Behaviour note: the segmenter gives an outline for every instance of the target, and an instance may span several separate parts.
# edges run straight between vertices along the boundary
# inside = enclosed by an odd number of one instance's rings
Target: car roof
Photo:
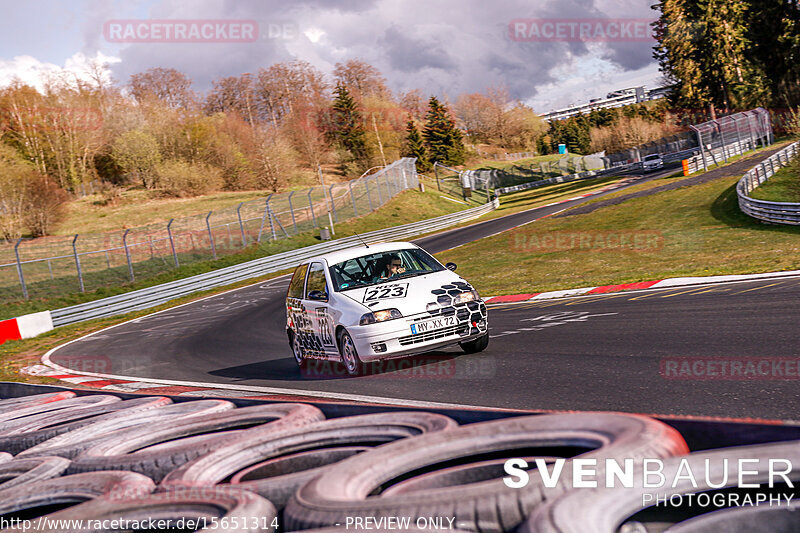
[[[314,257],[302,263],[308,263],[322,260],[326,261],[329,265],[370,254],[385,252],[396,250],[414,248],[419,247],[410,242],[387,242],[389,243],[372,244],[367,247],[363,245],[356,246],[343,250],[333,252]]]

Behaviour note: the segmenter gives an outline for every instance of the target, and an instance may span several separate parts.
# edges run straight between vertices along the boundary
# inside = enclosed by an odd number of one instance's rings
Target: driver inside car
[[[385,258],[385,266],[383,270],[380,275],[380,280],[389,279],[401,273],[403,273],[407,270],[402,266],[402,262],[400,256],[395,254],[391,254],[388,258]]]

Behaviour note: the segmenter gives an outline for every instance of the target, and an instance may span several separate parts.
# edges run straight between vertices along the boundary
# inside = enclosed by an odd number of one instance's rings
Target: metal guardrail
[[[764,183],[780,169],[800,154],[800,142],[795,142],[763,161],[744,175],[737,184],[737,193],[740,209],[746,214],[752,217],[766,222],[793,225],[800,225],[800,203],[764,201],[752,198],[749,195],[755,188]]]
[[[183,279],[115,296],[51,311],[53,326],[57,327],[91,319],[107,317],[157,306],[177,298],[196,292],[227,285],[294,267],[302,261],[319,255],[352,247],[361,244],[358,237],[352,236],[277,254]],[[496,200],[483,205],[435,218],[361,234],[361,239],[368,243],[374,243],[404,239],[429,233],[478,217],[497,208],[500,203]]]

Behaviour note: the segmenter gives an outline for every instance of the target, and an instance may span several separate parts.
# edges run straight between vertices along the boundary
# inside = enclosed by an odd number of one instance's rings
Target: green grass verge
[[[459,263],[459,271],[484,294],[493,295],[524,293],[650,280],[670,277],[752,273],[800,268],[800,228],[764,225],[740,213],[735,188],[740,176],[730,176],[704,184],[633,199],[583,215],[561,218],[551,218],[439,254],[439,260]],[[628,237],[636,249],[626,249],[612,244],[621,237]]]
[[[780,169],[766,182],[753,190],[749,195],[753,198],[766,201],[781,202],[800,202],[800,159],[796,159],[786,166]]]
[[[127,282],[127,266],[85,273],[84,280],[87,288],[94,288],[86,293],[77,292],[77,279],[71,267],[65,277],[58,277],[28,284],[31,300],[22,300],[19,285],[0,289],[0,300],[4,304],[0,313],[0,319],[48,309],[54,309],[98,299],[207,272],[262,257],[319,243],[317,232],[306,232],[288,239],[263,242],[259,245],[252,245],[237,253],[221,257],[217,260],[207,260],[184,264],[178,268],[172,267],[169,262],[159,258],[144,263],[135,263],[136,283]],[[424,193],[414,190],[404,191],[377,210],[367,215],[344,222],[335,225],[336,237],[349,236],[355,232],[362,233],[404,224],[460,211],[467,206],[443,199],[439,193],[429,189]],[[183,256],[178,258],[186,263],[195,258]]]

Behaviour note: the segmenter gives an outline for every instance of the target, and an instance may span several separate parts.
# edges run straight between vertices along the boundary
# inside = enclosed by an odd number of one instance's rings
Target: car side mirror
[[[326,292],[318,290],[312,290],[308,295],[308,299],[318,301],[327,301],[328,297],[328,295]]]
[[[456,264],[452,262],[449,262],[445,264],[445,267],[449,270],[454,271],[457,269],[457,265]]]

